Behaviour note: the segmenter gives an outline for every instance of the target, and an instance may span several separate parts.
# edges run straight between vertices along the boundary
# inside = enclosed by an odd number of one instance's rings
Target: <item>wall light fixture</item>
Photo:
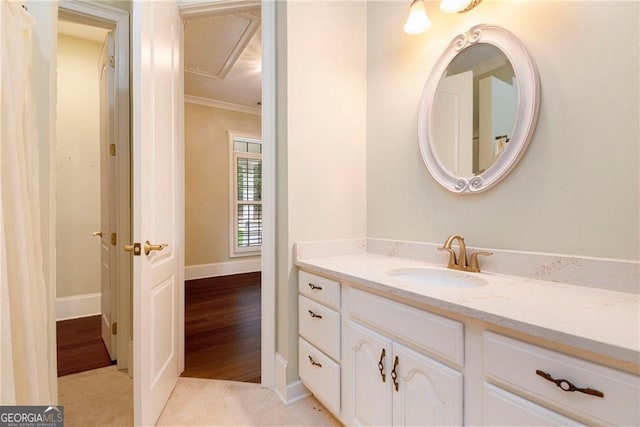
[[[430,21],[426,12],[425,5],[423,0],[413,0],[410,7],[409,16],[404,26],[404,31],[408,34],[418,34],[423,32],[429,29],[431,25],[431,21]]]
[[[419,34],[429,29],[431,25],[431,22],[427,15],[424,0],[412,0],[410,7],[409,16],[404,26],[405,33],[410,34]],[[483,1],[481,0],[442,0],[440,4],[441,11],[447,13],[464,13],[474,8]]]

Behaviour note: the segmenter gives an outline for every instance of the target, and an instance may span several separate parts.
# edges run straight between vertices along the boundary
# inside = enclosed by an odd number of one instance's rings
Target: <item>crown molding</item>
[[[231,14],[241,12],[249,12],[253,9],[260,11],[261,5],[261,1],[257,0],[220,0],[216,1],[206,0],[177,0],[179,11],[183,19],[198,18],[206,16]]]
[[[257,115],[262,115],[262,109],[258,107],[252,107],[228,102],[207,98],[189,95],[184,96],[185,103],[189,103],[211,107],[239,112]]]

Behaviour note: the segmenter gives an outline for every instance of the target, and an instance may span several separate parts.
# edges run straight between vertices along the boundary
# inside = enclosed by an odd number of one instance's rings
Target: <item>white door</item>
[[[517,85],[507,83],[497,77],[489,76],[479,81],[479,162],[480,168],[488,168],[494,163],[502,152],[496,144],[497,138],[501,136],[512,138],[516,116],[518,100]]]
[[[461,373],[399,344],[394,343],[394,355],[393,362],[397,375],[397,390],[394,386],[393,397],[393,424],[397,426],[412,425],[462,425],[463,417],[463,378]]]
[[[391,374],[391,341],[375,333],[352,322],[348,322],[346,327],[347,341],[344,368],[344,394],[345,410],[350,424],[359,425],[387,426],[391,424],[392,419],[391,404],[392,379]]]
[[[114,142],[115,132],[114,112],[115,98],[114,71],[112,59],[114,55],[114,42],[113,33],[109,32],[105,40],[99,62],[100,92],[100,187],[101,221],[101,292],[102,338],[112,360],[116,360],[117,352],[117,336],[112,333],[112,324],[117,321],[117,289],[116,252],[111,240],[111,233],[115,233],[116,229],[115,213],[116,205],[115,195],[116,157],[111,155],[110,147]]]
[[[470,177],[474,175],[473,170],[473,73],[470,71],[443,78],[438,87],[438,92],[434,102],[433,113],[434,121],[438,125],[433,127],[434,150],[439,160],[445,168],[457,176]]]
[[[184,367],[184,289],[183,266],[184,262],[183,237],[184,184],[183,121],[182,23],[175,2],[133,2],[132,18],[133,116],[133,241],[141,245],[141,255],[133,257],[134,420],[136,425],[154,425]],[[145,240],[157,247],[145,255]]]

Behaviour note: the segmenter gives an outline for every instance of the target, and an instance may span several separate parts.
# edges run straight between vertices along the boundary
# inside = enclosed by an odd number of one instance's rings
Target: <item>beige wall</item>
[[[194,104],[186,102],[185,107],[185,201],[186,205],[185,216],[185,228],[186,266],[210,264],[239,260],[245,260],[258,257],[229,258],[230,225],[229,218],[229,144],[226,130],[232,130],[261,135],[261,116]]]
[[[368,2],[367,171],[367,220],[369,237],[435,242],[442,242],[452,233],[462,233],[470,245],[504,249],[638,260],[639,218],[639,58],[639,2],[567,2],[516,1],[510,2],[485,2],[467,14],[446,15],[439,11],[436,2],[428,2],[428,11],[434,25],[424,35],[408,36],[401,30],[407,15],[406,2]],[[537,64],[541,82],[541,101],[539,122],[529,149],[519,165],[505,181],[483,194],[460,196],[445,191],[431,178],[420,157],[417,140],[417,109],[423,87],[431,67],[453,37],[479,23],[493,23],[509,29],[522,40]]]
[[[286,6],[286,81],[279,80],[287,88],[278,88],[280,96],[286,96],[286,106],[280,105],[279,118],[285,110],[286,122],[278,122],[287,130],[279,129],[278,153],[278,239],[286,239],[286,243],[278,241],[277,296],[277,351],[288,361],[287,382],[297,380],[297,279],[292,257],[293,243],[299,241],[354,238],[366,235],[366,173],[365,169],[366,113],[366,2],[308,2],[289,2]],[[279,73],[283,73],[282,60],[280,56]],[[281,196],[286,199],[285,207],[280,200]]]
[[[99,60],[102,48],[102,43],[59,34],[57,59],[58,69],[56,172],[56,200],[57,212],[56,231],[57,261],[57,297],[66,297],[100,292],[100,239],[92,236],[92,232],[100,230],[100,134],[99,97]]]

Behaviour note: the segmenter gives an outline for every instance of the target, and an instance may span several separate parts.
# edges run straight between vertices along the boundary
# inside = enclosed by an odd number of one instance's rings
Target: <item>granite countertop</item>
[[[391,269],[411,267],[427,267],[445,269],[441,266],[413,260],[368,253],[359,253],[337,256],[298,258],[295,263],[300,268],[321,274],[326,274],[382,293],[408,299],[539,337],[640,365],[640,295],[636,294],[491,273],[468,273],[488,280],[488,285],[464,288],[412,283],[389,276],[386,272]]]

